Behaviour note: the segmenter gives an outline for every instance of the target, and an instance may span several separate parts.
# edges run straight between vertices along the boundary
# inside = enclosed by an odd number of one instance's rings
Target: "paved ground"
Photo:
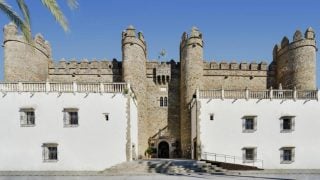
[[[0,171],[0,180],[77,180],[150,180],[193,180],[217,179],[226,180],[245,180],[250,179],[258,180],[262,179],[271,180],[291,180],[295,179],[300,180],[320,180],[320,169],[312,170],[274,170],[252,171],[237,171],[215,172],[214,174],[189,171],[177,171],[179,172],[162,171],[167,168],[168,161],[182,165],[189,165],[194,162],[187,160],[179,160],[157,159],[155,160],[144,160],[128,162],[125,162],[99,172],[95,171],[46,171],[48,172],[42,171],[37,172],[35,171]]]
[[[194,174],[196,173],[188,175],[170,175],[156,174],[134,175],[127,175],[123,176],[119,175],[87,176],[82,176],[84,175],[78,176],[34,176],[36,175],[28,176],[0,176],[0,180],[40,180],[44,179],[49,180],[150,180],[148,179],[155,180],[198,180],[205,179],[238,180],[254,179],[257,180],[263,179],[270,180],[291,180],[295,179],[300,180],[306,179],[307,180],[320,180],[320,174],[268,174],[270,173],[265,174],[261,173],[256,174],[252,174],[234,175],[236,174],[231,175],[225,174],[227,175],[221,175],[199,174]]]

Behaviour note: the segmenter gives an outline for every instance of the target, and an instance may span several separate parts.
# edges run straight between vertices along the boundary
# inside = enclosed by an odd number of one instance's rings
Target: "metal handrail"
[[[201,159],[212,161],[228,163],[233,164],[241,165],[245,165],[249,166],[251,165],[262,169],[263,167],[263,160],[259,159],[249,160],[245,160],[244,158],[237,156],[222,154],[220,154],[214,153],[205,152],[201,154]]]

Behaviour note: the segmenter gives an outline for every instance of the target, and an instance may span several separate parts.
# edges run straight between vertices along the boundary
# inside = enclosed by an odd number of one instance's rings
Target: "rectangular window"
[[[58,159],[58,144],[54,143],[45,143],[42,145],[43,151],[43,161],[46,162],[56,162]]]
[[[257,116],[244,116],[242,119],[243,122],[242,123],[243,132],[254,132],[257,128]]]
[[[65,108],[63,112],[64,112],[64,126],[67,127],[74,127],[79,125],[78,110],[79,109],[73,108]]]
[[[109,113],[104,113],[104,117],[106,121],[109,121]]]
[[[245,163],[254,162],[256,159],[257,155],[257,151],[255,147],[246,147],[242,149],[243,153],[243,162]]]
[[[33,108],[21,108],[20,111],[20,124],[22,127],[26,127],[35,126],[35,112]]]
[[[294,162],[295,154],[295,148],[293,147],[283,147],[281,148],[280,149],[280,155],[281,163],[286,164]]]
[[[210,119],[211,121],[214,120],[214,114],[210,114]]]
[[[281,132],[291,132],[295,129],[294,128],[295,123],[294,118],[295,120],[294,116],[284,116],[280,118],[280,126]]]

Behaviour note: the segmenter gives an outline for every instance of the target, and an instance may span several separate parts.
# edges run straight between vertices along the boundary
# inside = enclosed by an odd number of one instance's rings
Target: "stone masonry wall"
[[[203,83],[203,90],[218,89],[245,89],[246,87],[250,89],[265,89],[269,88],[267,83],[269,78],[272,78],[272,76],[268,76],[269,69],[267,63],[263,62],[258,64],[256,63],[237,63],[233,62],[229,63],[223,62],[219,63],[215,62],[204,62],[204,74],[202,79]]]
[[[149,112],[147,117],[149,126],[148,124],[149,132],[148,137],[155,137],[155,139],[159,138],[159,130],[165,129],[165,133],[158,140],[159,143],[162,139],[167,141],[180,142],[180,120],[179,87],[179,65],[174,62],[152,62],[148,61],[147,64],[147,112]],[[164,65],[168,67],[170,72],[169,81],[165,82],[159,82],[157,78],[158,74],[156,73],[158,68],[163,68]],[[170,157],[179,157],[180,153],[179,147],[179,143],[175,143],[174,147],[170,148]],[[168,106],[160,107],[160,97],[168,97]]]
[[[86,60],[80,61],[73,60],[67,61],[63,59],[57,63],[51,62],[49,64],[49,80],[55,82],[69,82],[73,81],[84,82],[122,82],[122,72],[121,65],[122,67],[122,62],[116,60],[110,61],[99,61],[95,60],[91,61]]]

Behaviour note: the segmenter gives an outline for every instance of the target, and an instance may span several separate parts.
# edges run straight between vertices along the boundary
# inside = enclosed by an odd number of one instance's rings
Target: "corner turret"
[[[46,42],[41,34],[37,34],[31,43],[27,42],[23,36],[18,32],[17,26],[13,23],[10,23],[4,27],[4,40],[3,44],[4,48],[4,75],[5,81],[43,81],[47,80],[48,76],[48,66],[51,59],[51,48],[47,40]]]
[[[191,31],[189,35],[185,32],[183,33],[180,45],[180,56],[181,68],[180,70],[181,74],[180,78],[181,108],[180,116],[181,114],[181,142],[182,156],[185,158],[191,158],[191,120],[190,113],[188,108],[188,104],[190,103],[197,88],[202,88],[203,64],[203,43],[202,34],[197,27],[192,27]]]
[[[137,35],[135,29],[131,24],[122,34],[122,77],[125,82],[130,83],[137,98],[138,106],[139,110],[138,115],[139,120],[138,127],[141,131],[139,131],[139,153],[138,151],[140,157],[144,156],[144,152],[148,147],[148,139],[143,137],[148,137],[148,126],[149,126],[147,118],[145,94],[146,92],[146,70],[147,52],[146,43],[144,39],[143,35],[140,31]]]
[[[273,60],[276,65],[276,81],[275,88],[281,83],[284,89],[292,89],[295,87],[299,90],[316,90],[316,51],[317,51],[315,39],[315,34],[312,28],[310,26],[303,36],[302,32],[298,30],[294,33],[293,37],[293,41],[290,43],[288,38],[285,36],[281,42],[281,46],[275,45],[273,52]]]

